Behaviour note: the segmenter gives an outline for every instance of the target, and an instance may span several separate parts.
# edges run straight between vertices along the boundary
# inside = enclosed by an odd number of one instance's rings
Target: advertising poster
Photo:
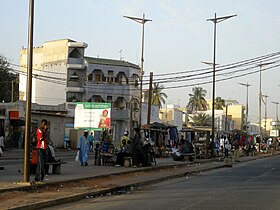
[[[75,111],[74,128],[77,129],[81,129],[96,130],[96,131],[110,128],[111,124],[111,104],[109,103],[105,103],[85,102],[77,102],[76,105]]]

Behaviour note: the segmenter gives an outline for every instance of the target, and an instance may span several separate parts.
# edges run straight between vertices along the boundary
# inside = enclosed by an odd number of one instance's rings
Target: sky
[[[145,30],[144,71],[146,76],[152,71],[155,75],[163,73],[171,73],[190,70],[199,69],[208,67],[200,61],[213,61],[213,23],[205,20],[214,17],[215,12],[218,17],[236,14],[238,16],[217,24],[217,41],[216,62],[221,65],[232,63],[280,51],[280,12],[280,0],[274,0],[146,0],[43,0],[35,0],[34,46],[40,46],[46,41],[67,38],[88,43],[85,55],[95,57],[117,59],[121,57],[125,60],[136,64],[140,64],[141,52],[141,25],[123,17],[123,15],[141,17],[145,12],[145,17],[153,21],[145,23]],[[1,0],[0,24],[1,28],[0,53],[8,58],[11,63],[19,64],[19,53],[22,46],[27,47],[28,21],[28,0]],[[258,116],[259,73],[216,83],[216,95],[226,99],[234,99],[245,105],[246,101],[246,88],[238,84],[240,82],[244,83],[248,82],[252,85],[249,89],[249,119],[253,122],[257,122]],[[262,93],[268,95],[268,117],[275,118],[276,108],[272,101],[280,101],[279,88],[280,71],[277,67],[262,73]],[[183,106],[187,104],[192,87],[175,88],[163,90],[168,96],[167,102]],[[212,99],[212,84],[201,85],[207,92],[207,99]],[[163,85],[167,87],[188,83],[168,83]],[[118,53],[122,49],[122,54]]]

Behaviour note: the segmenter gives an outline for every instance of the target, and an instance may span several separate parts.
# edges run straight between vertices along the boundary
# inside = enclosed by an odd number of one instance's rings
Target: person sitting
[[[128,140],[128,141],[124,143],[124,145],[118,153],[117,152],[116,165],[114,166],[124,166],[124,157],[128,157],[132,156],[132,151],[131,144],[132,144],[131,140]]]
[[[189,154],[194,152],[192,144],[188,141],[187,140],[185,144],[179,143],[179,147],[177,151],[176,149],[172,154],[174,161],[180,161],[184,159],[183,153],[184,154]],[[190,157],[190,161],[194,160],[192,159],[194,158]]]

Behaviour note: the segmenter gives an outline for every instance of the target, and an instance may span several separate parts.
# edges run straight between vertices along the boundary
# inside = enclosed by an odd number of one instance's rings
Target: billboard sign
[[[111,104],[109,103],[84,102],[77,102],[76,105],[75,109],[74,128],[77,129],[99,130],[103,130],[111,127]]]

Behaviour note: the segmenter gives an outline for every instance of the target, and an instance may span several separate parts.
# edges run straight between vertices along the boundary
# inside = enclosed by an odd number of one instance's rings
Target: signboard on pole
[[[77,102],[76,105],[75,111],[74,128],[77,129],[84,129],[100,131],[100,130],[109,129],[111,125],[111,104],[109,103],[84,102],[83,102]]]

